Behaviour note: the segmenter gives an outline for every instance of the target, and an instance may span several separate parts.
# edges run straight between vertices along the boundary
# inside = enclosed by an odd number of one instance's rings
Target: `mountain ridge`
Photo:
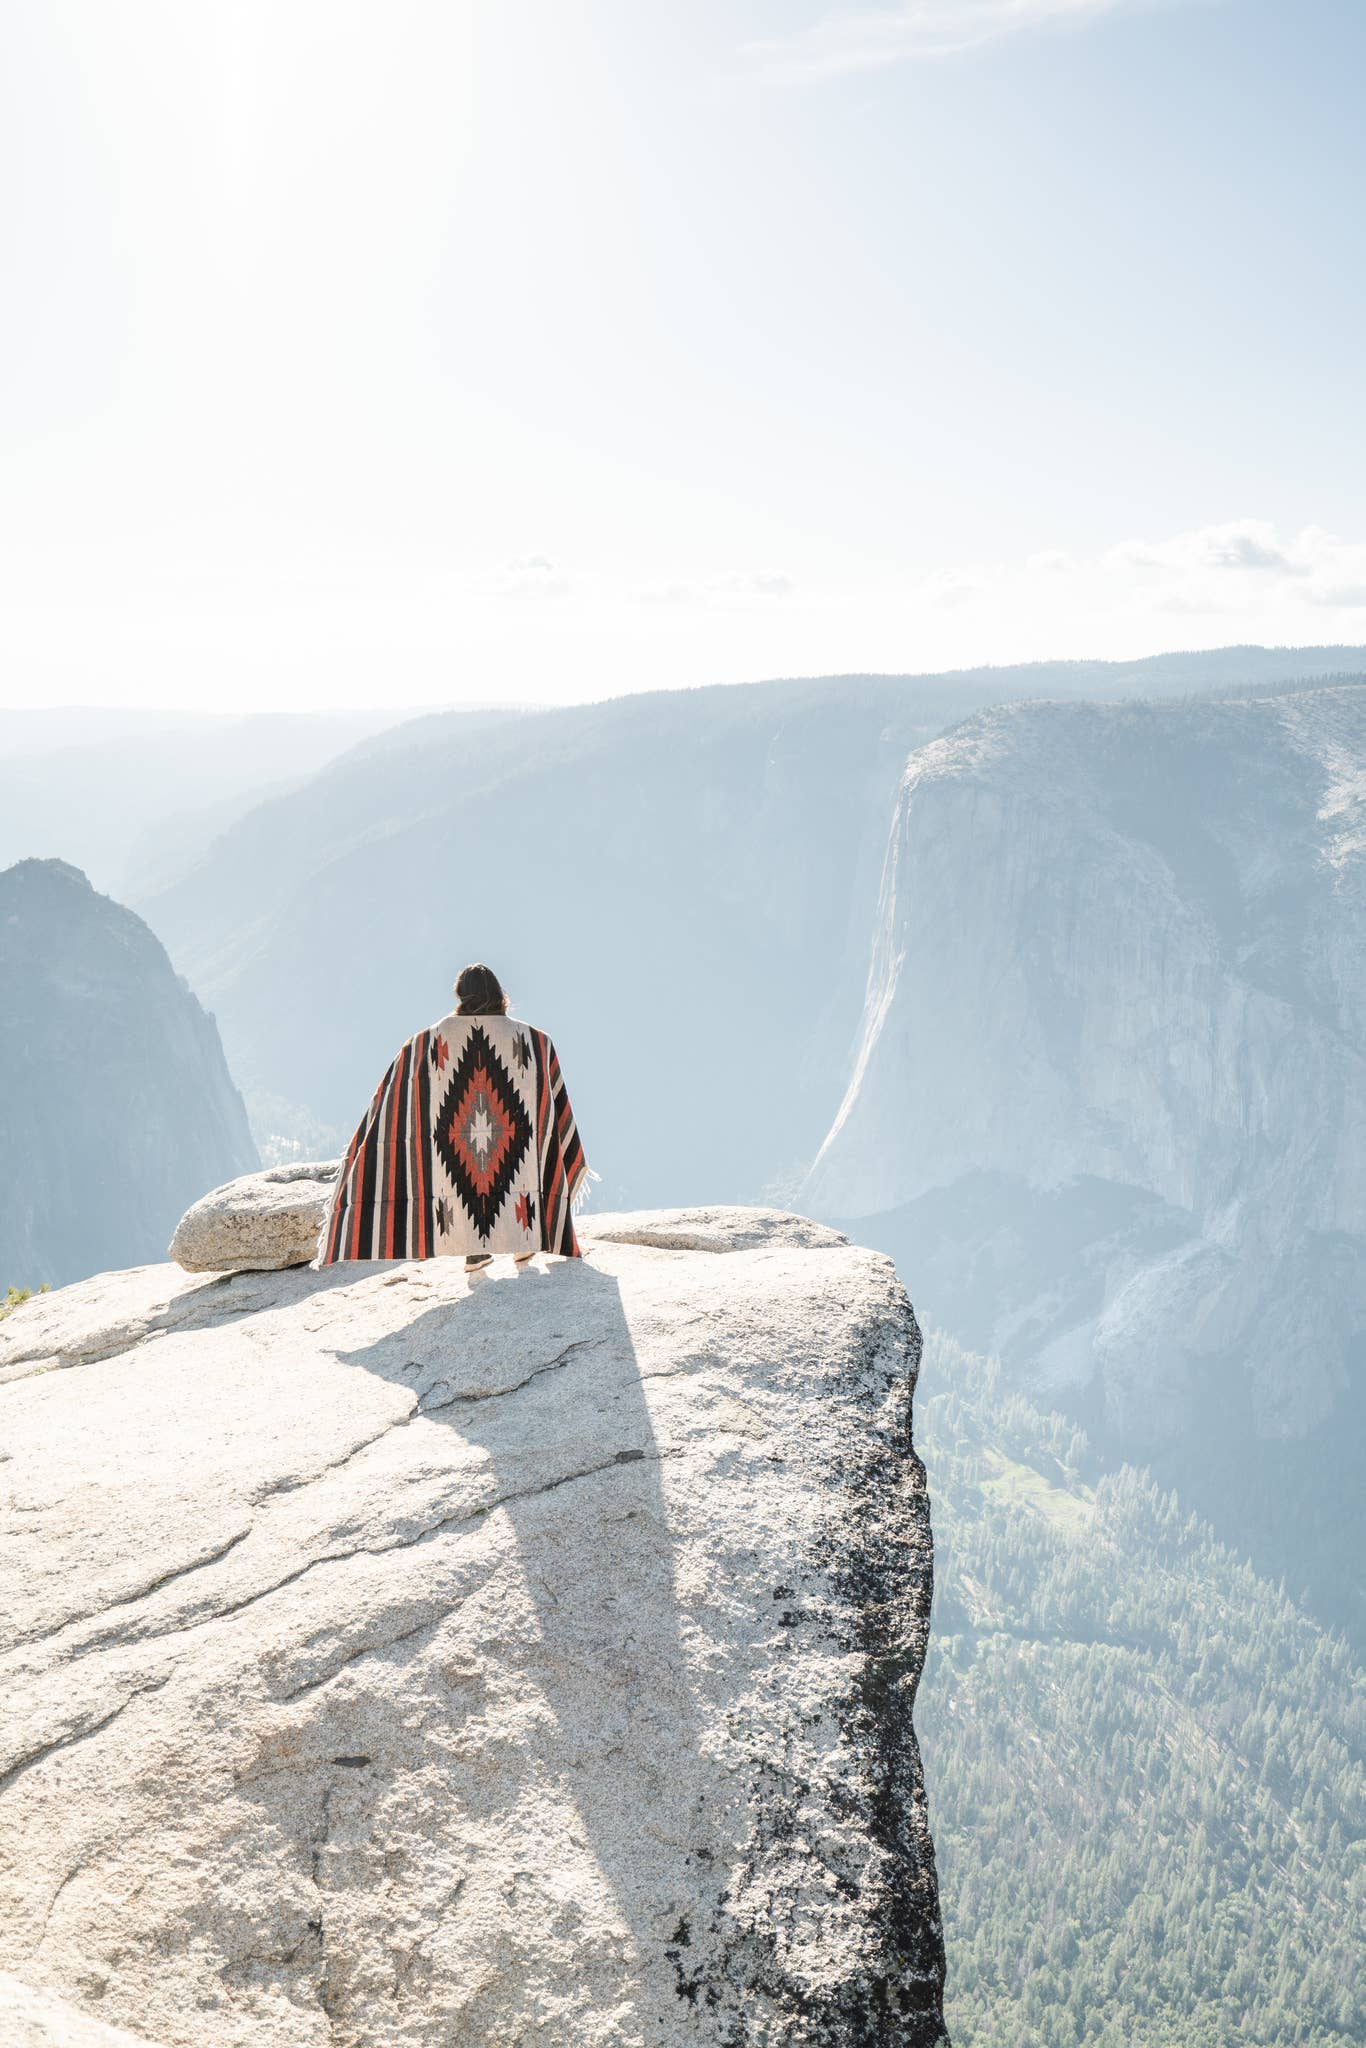
[[[226,1067],[216,1025],[172,967],[163,947],[136,913],[94,890],[79,869],[61,860],[28,860],[0,872],[0,969],[6,992],[0,1019],[0,1153],[7,1167],[0,1193],[0,1283],[31,1287],[83,1277],[98,1267],[118,1267],[158,1253],[194,1191],[248,1169],[257,1162],[244,1108]]]

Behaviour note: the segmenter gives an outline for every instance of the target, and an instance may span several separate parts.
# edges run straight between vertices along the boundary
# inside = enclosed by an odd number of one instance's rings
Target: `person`
[[[578,1258],[573,1206],[591,1175],[553,1043],[546,1033],[512,1016],[499,978],[485,963],[465,966],[455,984],[456,1010],[407,1040],[391,1061],[351,1141],[319,1235],[316,1267],[354,1260],[401,1260],[464,1255],[469,1269],[487,1266],[495,1254],[510,1253],[521,1266],[541,1251]]]

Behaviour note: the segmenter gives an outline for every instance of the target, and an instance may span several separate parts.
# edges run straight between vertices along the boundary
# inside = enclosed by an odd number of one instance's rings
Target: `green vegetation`
[[[10,1314],[16,1308],[32,1298],[32,1290],[28,1288],[21,1288],[11,1285],[6,1290],[5,1296],[0,1302],[0,1320]],[[38,1290],[41,1294],[49,1291],[49,1283],[43,1283]]]
[[[917,1404],[917,1441],[930,1475],[937,1555],[932,1641],[917,1707],[938,1857],[949,1969],[946,2012],[956,2048],[1345,2048],[1366,2038],[1358,1943],[1366,1905],[1366,1781],[1362,1767],[1366,1694],[1351,1650],[1221,1544],[1145,1472],[1129,1467],[1097,1476],[1088,1440],[1069,1422],[1003,1390],[998,1367],[939,1337],[928,1344]]]

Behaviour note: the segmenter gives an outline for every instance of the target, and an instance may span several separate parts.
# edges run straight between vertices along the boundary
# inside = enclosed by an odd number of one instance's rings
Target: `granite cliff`
[[[582,1260],[467,1275],[459,1262],[197,1276],[166,1265],[108,1274],[27,1303],[0,1326],[5,1506],[0,1675],[8,1702],[0,1761],[0,1967],[35,2042],[95,2041],[94,2019],[170,2048],[451,2048],[516,2041],[558,2048],[664,2048],[664,2044],[911,2048],[942,2041],[942,1931],[912,1706],[928,1633],[932,1560],[926,1489],[909,1428],[920,1333],[889,1260],[779,1211],[602,1218]]]
[[[229,1074],[215,1024],[173,969],[161,944],[137,915],[93,890],[79,870],[60,860],[26,860],[0,873],[0,1156],[0,1286],[64,1282],[159,1256],[178,1215],[204,1185],[247,1170],[257,1162],[243,1104]]]
[[[1366,1429],[1366,688],[1337,687],[1238,700],[1126,705],[1013,704],[982,713],[910,756],[889,841],[864,1018],[847,1095],[801,1194],[804,1204],[898,1255],[933,1323],[1004,1359],[1017,1382],[1083,1421],[1105,1450],[1150,1463],[1263,1567],[1309,1589],[1319,1611],[1360,1631],[1361,1462]]]

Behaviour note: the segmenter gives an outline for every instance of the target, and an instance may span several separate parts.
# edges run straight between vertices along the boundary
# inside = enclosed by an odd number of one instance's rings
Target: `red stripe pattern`
[[[580,1255],[573,1223],[572,1203],[588,1169],[554,1045],[545,1032],[534,1032],[538,1085],[538,1131],[543,1229],[546,1248],[570,1257]]]

